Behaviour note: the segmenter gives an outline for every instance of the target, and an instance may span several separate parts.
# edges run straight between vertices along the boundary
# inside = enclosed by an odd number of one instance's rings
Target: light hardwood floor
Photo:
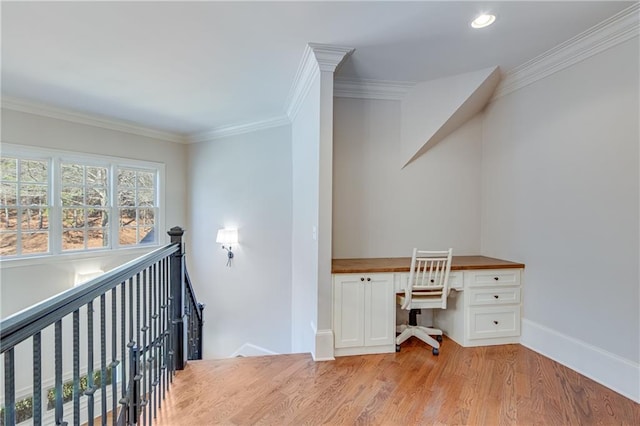
[[[510,345],[476,348],[464,348],[445,338],[439,357],[433,356],[429,347],[413,338],[404,344],[400,353],[362,356],[342,357],[330,362],[315,362],[306,354],[189,362],[185,370],[178,373],[154,424],[168,426],[223,425],[318,425],[432,425],[640,425],[640,405],[555,362],[519,345]]]

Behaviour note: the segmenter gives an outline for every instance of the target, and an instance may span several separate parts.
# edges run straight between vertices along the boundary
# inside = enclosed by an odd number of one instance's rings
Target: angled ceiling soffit
[[[403,168],[419,157],[440,141],[445,138],[483,109],[491,98],[501,78],[500,70],[497,66],[476,71],[420,83],[413,86],[401,101],[401,130],[402,164]]]

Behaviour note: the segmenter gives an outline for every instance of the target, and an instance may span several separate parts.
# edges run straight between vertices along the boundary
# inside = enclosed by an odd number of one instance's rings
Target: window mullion
[[[119,243],[118,226],[119,221],[117,197],[117,165],[111,162],[110,167],[110,175],[109,184],[111,189],[109,195],[110,201],[110,211],[111,219],[109,222],[109,226],[111,237],[111,245],[114,250],[120,247]]]
[[[22,191],[22,159],[18,159],[17,163],[16,172],[16,215],[16,255],[21,257],[22,253],[22,214],[23,214],[21,193]]]
[[[50,243],[50,252],[55,255],[62,253],[62,225],[61,202],[61,159],[57,156],[52,158],[51,162],[50,185],[50,191],[51,199],[49,203],[51,207],[49,233]]]

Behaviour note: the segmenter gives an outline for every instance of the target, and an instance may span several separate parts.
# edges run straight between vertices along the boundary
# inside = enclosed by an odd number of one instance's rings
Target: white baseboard
[[[312,354],[314,361],[327,361],[334,360],[334,337],[333,332],[330,328],[325,330],[317,330],[315,333],[315,350]]]
[[[640,364],[634,362],[604,350],[531,321],[523,318],[522,327],[521,344],[539,353],[560,363],[630,399],[640,403]]]
[[[234,353],[230,355],[230,358],[241,356],[242,357],[250,357],[270,355],[278,355],[278,353],[269,350],[247,342],[237,349]]]

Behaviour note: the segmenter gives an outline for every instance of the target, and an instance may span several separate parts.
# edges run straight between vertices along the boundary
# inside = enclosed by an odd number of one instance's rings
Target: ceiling
[[[506,72],[630,6],[632,2],[599,1],[421,2],[55,2],[8,2],[2,1],[2,95],[90,114],[127,121],[158,130],[180,134],[192,135],[225,127],[281,117],[285,114],[287,98],[307,41],[356,48],[337,73],[337,77],[418,82],[476,70],[496,65]],[[472,30],[468,22],[483,10],[497,15],[496,24],[481,30]]]

